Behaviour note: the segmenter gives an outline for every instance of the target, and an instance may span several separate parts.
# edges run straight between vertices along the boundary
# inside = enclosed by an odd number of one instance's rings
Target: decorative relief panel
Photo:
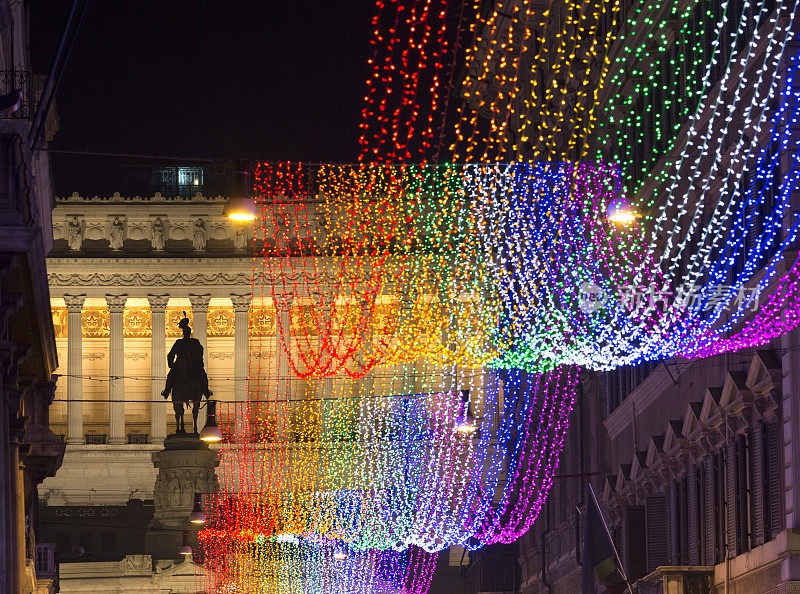
[[[375,334],[384,335],[391,334],[394,330],[394,326],[397,322],[398,305],[393,304],[382,304],[376,306],[374,330]]]
[[[123,317],[123,333],[125,338],[143,338],[150,337],[152,329],[151,322],[151,313],[149,308],[145,307],[129,307],[124,310]]]
[[[51,307],[55,334],[55,338],[66,338],[68,329],[68,313],[66,307]]]
[[[273,306],[260,307],[254,306],[249,311],[249,336],[272,336],[276,334],[277,326],[276,311]]]
[[[108,308],[102,306],[86,307],[82,310],[81,316],[82,324],[82,334],[83,338],[108,338],[110,335],[110,317]]]
[[[179,307],[167,307],[165,315],[166,335],[168,337],[182,337],[182,332],[178,325],[178,324],[183,317],[183,313],[185,312],[190,321],[190,327],[194,328],[193,315],[191,308]]]
[[[312,336],[316,335],[316,322],[314,318],[314,308],[310,305],[303,305],[301,306],[293,306],[291,312],[291,332],[292,336]]]
[[[234,312],[232,308],[226,307],[210,307],[208,311],[208,336],[217,336],[221,337],[230,336],[234,336],[235,324]]]

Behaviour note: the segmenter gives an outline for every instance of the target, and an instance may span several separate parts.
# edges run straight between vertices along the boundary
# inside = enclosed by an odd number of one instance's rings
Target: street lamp
[[[194,524],[203,524],[207,521],[201,504],[201,493],[195,493],[194,506],[192,511],[189,516],[189,521]]]
[[[222,440],[222,434],[218,427],[216,419],[216,401],[212,400],[207,400],[207,418],[206,423],[200,433],[200,439],[207,443],[215,443]]]
[[[185,530],[183,540],[183,545],[179,548],[178,553],[187,557],[192,555],[192,549],[189,543],[189,532]]]
[[[234,221],[247,222],[255,220],[257,213],[255,204],[250,194],[250,175],[248,163],[242,159],[236,162],[237,170],[234,176],[234,188],[231,196],[226,203],[222,215]]]
[[[623,192],[618,197],[611,201],[608,209],[607,216],[608,220],[614,223],[624,225],[628,225],[635,222],[641,215],[630,203]]]
[[[341,548],[337,548],[334,552],[333,555],[334,559],[338,561],[342,561],[346,559],[347,555],[345,551]]]
[[[456,429],[459,433],[470,434],[476,430],[475,420],[470,410],[470,403],[469,399],[470,391],[464,388],[461,392],[461,411],[456,420]]]

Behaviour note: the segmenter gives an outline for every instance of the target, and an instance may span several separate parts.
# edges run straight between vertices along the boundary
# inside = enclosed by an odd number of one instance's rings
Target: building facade
[[[0,592],[55,592],[54,562],[48,546],[36,541],[38,486],[45,477],[52,476],[60,466],[64,446],[58,443],[48,426],[48,413],[54,390],[57,359],[44,257],[52,247],[51,211],[53,204],[49,157],[46,151],[34,150],[45,146],[58,127],[53,110],[45,114],[39,146],[30,143],[32,125],[44,79],[32,74],[28,48],[28,3],[20,0],[0,1],[0,96],[5,96],[7,105],[0,120],[0,272]]]
[[[234,223],[221,215],[226,197],[207,197],[198,192],[190,196],[163,196],[158,192],[153,196],[68,196],[57,199],[53,214],[54,246],[47,260],[55,338],[59,358],[58,377],[49,424],[66,449],[60,471],[40,488],[40,539],[52,544],[54,555],[61,561],[61,591],[83,591],[95,582],[81,573],[89,572],[113,591],[136,587],[147,577],[151,585],[171,577],[184,564],[149,553],[147,535],[161,496],[154,456],[163,449],[166,436],[175,432],[172,405],[161,396],[167,371],[166,354],[181,332],[177,324],[184,314],[190,318],[193,335],[203,343],[206,368],[221,422],[233,422],[234,405],[256,397],[275,398],[280,393],[298,401],[313,397],[358,395],[368,390],[402,394],[415,390],[415,378],[431,374],[423,362],[399,365],[382,373],[399,379],[350,378],[346,374],[316,381],[298,378],[292,373],[277,324],[289,329],[291,348],[314,340],[312,328],[304,321],[311,304],[297,303],[279,315],[271,293],[254,290],[254,255],[264,243],[282,235],[273,228]],[[466,551],[441,555],[431,592],[469,591],[464,576],[471,557]],[[293,241],[307,241],[314,229],[299,226]],[[179,571],[194,572],[196,585],[203,575],[196,564]],[[286,226],[285,218],[265,216],[265,220]],[[136,558],[136,572],[126,566],[128,558]],[[143,554],[153,571],[145,577]],[[195,492],[193,483],[181,497]]]

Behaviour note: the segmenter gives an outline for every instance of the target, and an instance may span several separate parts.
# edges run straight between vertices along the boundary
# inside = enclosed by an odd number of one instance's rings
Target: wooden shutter
[[[688,533],[688,561],[689,565],[699,565],[699,549],[698,518],[699,513],[698,502],[698,480],[696,468],[690,468],[687,473],[687,507],[688,523],[687,527]]]
[[[704,542],[705,549],[704,560],[705,565],[715,565],[715,510],[714,501],[714,485],[715,471],[713,453],[704,460],[704,500],[705,508],[703,525],[705,526]]]
[[[767,458],[769,466],[768,477],[770,518],[770,536],[773,540],[784,527],[784,519],[782,502],[783,496],[783,483],[782,479],[783,465],[781,428],[779,421],[775,420],[768,423],[766,427],[768,451]]]
[[[628,506],[625,508],[623,534],[625,555],[623,561],[628,579],[632,582],[646,575],[646,549],[645,526],[645,511],[644,506]]]
[[[725,449],[724,479],[725,487],[725,543],[731,557],[737,555],[736,544],[736,468],[736,445],[734,440],[726,444]],[[725,550],[721,550],[721,554],[724,559]]]
[[[667,565],[667,507],[666,496],[662,494],[648,495],[645,500],[646,547],[647,563],[647,573],[652,572],[657,567]]]
[[[739,436],[736,442],[736,497],[735,502],[736,506],[737,540],[737,554],[750,550],[750,512],[749,490],[751,475],[749,465],[748,447],[749,429],[747,434]]]
[[[752,508],[753,542],[754,546],[759,546],[765,542],[765,495],[767,490],[764,473],[764,440],[763,425],[760,421],[753,429],[752,444]]]
[[[669,553],[668,557],[671,564],[677,564],[679,544],[679,520],[677,496],[677,486],[675,482],[670,482],[668,488],[669,520]]]
[[[687,494],[687,480],[685,475],[678,482],[678,512],[680,521],[678,526],[679,540],[679,554],[677,560],[678,564],[682,565],[686,565],[688,561],[688,517]]]

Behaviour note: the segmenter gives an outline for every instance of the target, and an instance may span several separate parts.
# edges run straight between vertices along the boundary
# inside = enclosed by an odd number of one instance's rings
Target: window
[[[152,189],[154,193],[159,192],[162,196],[169,197],[190,197],[202,191],[203,187],[203,167],[166,167],[153,169],[152,176]]]
[[[652,572],[658,567],[667,564],[667,510],[666,497],[662,495],[648,495],[645,500],[646,545],[647,565],[647,573]]]
[[[624,399],[638,387],[658,366],[659,362],[647,362],[633,366],[623,366],[606,373],[606,414],[608,415],[620,405]]]
[[[102,550],[103,554],[108,554],[116,552],[117,548],[117,534],[114,532],[104,531],[102,534]]]
[[[68,557],[72,549],[72,536],[70,532],[63,531],[59,531],[56,535],[56,542],[57,554],[62,557]]]
[[[79,535],[79,545],[84,548],[84,552],[88,557],[94,553],[94,532],[86,532],[82,531]]]
[[[782,458],[780,428],[778,420],[773,420],[763,424],[764,462],[766,470],[762,486],[764,493],[764,501],[765,541],[773,540],[783,528],[784,520],[781,502],[781,471],[783,467]]]
[[[184,197],[190,197],[202,191],[203,183],[203,169],[199,167],[178,167],[177,171],[178,187],[178,195]]]

